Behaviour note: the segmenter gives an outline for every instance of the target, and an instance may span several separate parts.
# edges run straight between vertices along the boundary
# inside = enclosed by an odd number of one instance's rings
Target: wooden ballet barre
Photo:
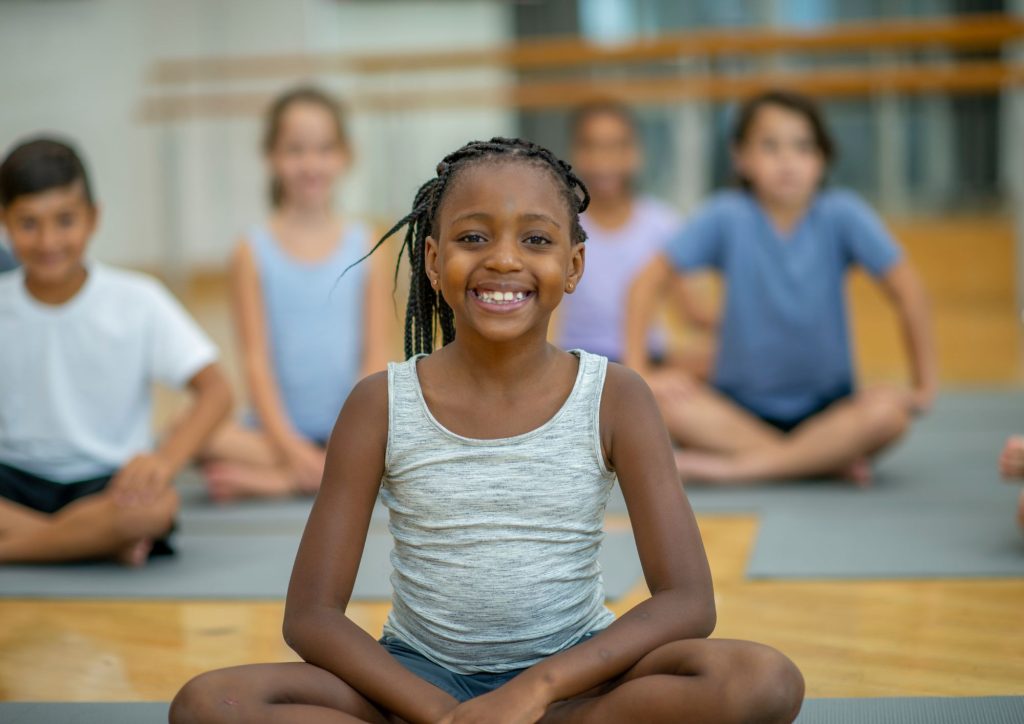
[[[612,64],[617,65],[663,61],[787,53],[813,54],[882,50],[918,50],[932,47],[958,51],[997,50],[1007,43],[1024,39],[1024,18],[1001,14],[981,14],[954,18],[930,19],[909,19],[867,23],[848,23],[815,30],[789,29],[721,29],[669,34],[611,45],[593,43],[576,37],[526,41],[512,45],[492,48],[365,55],[321,54],[262,55],[168,60],[157,62],[149,74],[149,81],[156,84],[286,78],[320,74],[402,72],[493,67],[515,70],[553,70]]]
[[[918,95],[938,92],[956,94],[989,93],[1024,84],[1024,65],[1012,65],[997,61],[975,61],[949,64],[923,64],[879,67],[875,66],[849,67],[797,72],[752,73],[732,75],[708,73],[666,76],[526,82],[503,87],[463,88],[387,93],[363,93],[346,96],[347,104],[357,110],[388,111],[460,107],[509,107],[529,110],[574,107],[589,100],[613,98],[629,104],[652,105],[688,101],[729,102],[769,88],[787,88],[820,98],[868,97],[882,93]],[[155,96],[144,100],[140,114],[144,122],[163,122],[194,118],[224,118],[258,116],[264,112],[274,96],[262,93],[208,93]]]

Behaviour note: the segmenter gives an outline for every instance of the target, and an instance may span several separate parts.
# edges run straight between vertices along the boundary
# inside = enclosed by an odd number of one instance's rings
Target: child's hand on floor
[[[109,490],[118,504],[125,506],[147,505],[152,504],[169,485],[173,474],[173,468],[157,453],[135,455],[113,478],[109,485]]]
[[[926,414],[930,412],[933,405],[936,394],[936,390],[931,386],[926,386],[915,389],[911,394],[911,400],[910,404],[912,413],[917,416]]]
[[[318,446],[304,439],[299,438],[288,445],[284,451],[294,478],[294,483],[298,491],[304,493],[314,493],[319,489],[326,461],[326,451]]]
[[[1008,438],[1000,455],[999,462],[999,467],[1001,475],[1005,478],[1020,478],[1024,477],[1024,436],[1015,435]]]

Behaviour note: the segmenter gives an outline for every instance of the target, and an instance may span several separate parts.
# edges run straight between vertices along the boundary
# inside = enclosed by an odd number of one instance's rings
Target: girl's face
[[[349,159],[347,151],[338,135],[336,122],[329,110],[317,104],[299,101],[284,109],[275,143],[268,156],[271,173],[280,182],[282,193],[282,204],[294,204],[306,207],[330,205],[336,180],[347,168]]]
[[[734,150],[734,161],[740,175],[748,180],[757,196],[770,204],[790,207],[806,205],[818,190],[826,168],[825,158],[816,143],[811,123],[800,113],[780,106],[768,104],[757,111],[744,140]]]
[[[439,289],[453,311],[459,336],[471,330],[492,342],[509,342],[535,331],[545,338],[549,319],[565,292],[574,290],[582,275],[584,264],[583,244],[571,243],[571,217],[553,174],[528,162],[497,161],[476,164],[461,171],[447,190],[438,211],[435,237],[426,238],[426,272],[435,289]]]
[[[594,199],[617,198],[629,194],[634,180],[641,168],[642,156],[633,128],[620,116],[612,112],[594,113],[579,125],[573,145],[573,163]]]
[[[58,287],[67,283],[81,272],[83,256],[88,242],[96,227],[98,211],[88,202],[81,181],[69,185],[15,198],[3,211],[2,220],[8,232],[13,250],[25,269],[26,278],[40,287]]]

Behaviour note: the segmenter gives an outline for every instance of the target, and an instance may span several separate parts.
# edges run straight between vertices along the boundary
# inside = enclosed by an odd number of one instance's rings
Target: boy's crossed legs
[[[866,485],[870,480],[870,458],[899,439],[910,424],[910,404],[907,393],[891,388],[878,388],[862,391],[834,403],[821,412],[812,416],[788,433],[782,432],[709,387],[694,384],[683,399],[654,384],[654,390],[671,436],[686,449],[677,453],[677,465],[684,480],[731,482],[827,476],[841,476]]]
[[[80,498],[51,514],[41,513],[0,497],[0,563],[38,563],[107,558],[114,558],[127,565],[140,565],[146,561],[152,542],[168,533],[178,506],[177,493],[169,487],[148,504],[126,505],[116,502],[112,494],[106,491]]]
[[[597,724],[627,721],[658,722],[740,722],[787,723],[794,720],[803,701],[804,687],[800,672],[785,656],[768,647],[744,641],[695,639],[668,643],[649,653],[618,678],[593,691],[550,706],[542,722],[587,722]],[[190,681],[171,703],[171,724],[287,723],[397,722],[341,680],[323,669],[304,663],[245,665],[204,674]]]

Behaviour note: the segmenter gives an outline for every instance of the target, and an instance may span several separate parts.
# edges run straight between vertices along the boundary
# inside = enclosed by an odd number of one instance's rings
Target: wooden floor
[[[776,646],[792,657],[803,670],[811,697],[1024,694],[1024,580],[990,580],[770,582],[745,580],[743,573],[758,524],[749,516],[704,516],[699,520],[714,574],[719,617],[717,636],[758,640]],[[283,602],[105,602],[0,600],[0,700],[167,700],[189,676],[217,666],[294,659],[280,637]],[[893,223],[922,272],[934,298],[944,381],[948,384],[1018,384],[1022,381],[1019,322],[1012,291],[1013,254],[1009,225],[999,219]],[[865,379],[899,379],[903,370],[896,324],[877,292],[863,279],[854,279],[851,292],[858,360]],[[229,364],[234,360],[222,285],[203,286],[185,299],[225,349]],[[388,604],[352,605],[350,615],[370,633],[379,635]],[[612,608],[620,613],[648,595],[642,584]],[[175,399],[164,396],[160,405],[164,417],[175,407]],[[627,525],[622,518],[609,523]]]

